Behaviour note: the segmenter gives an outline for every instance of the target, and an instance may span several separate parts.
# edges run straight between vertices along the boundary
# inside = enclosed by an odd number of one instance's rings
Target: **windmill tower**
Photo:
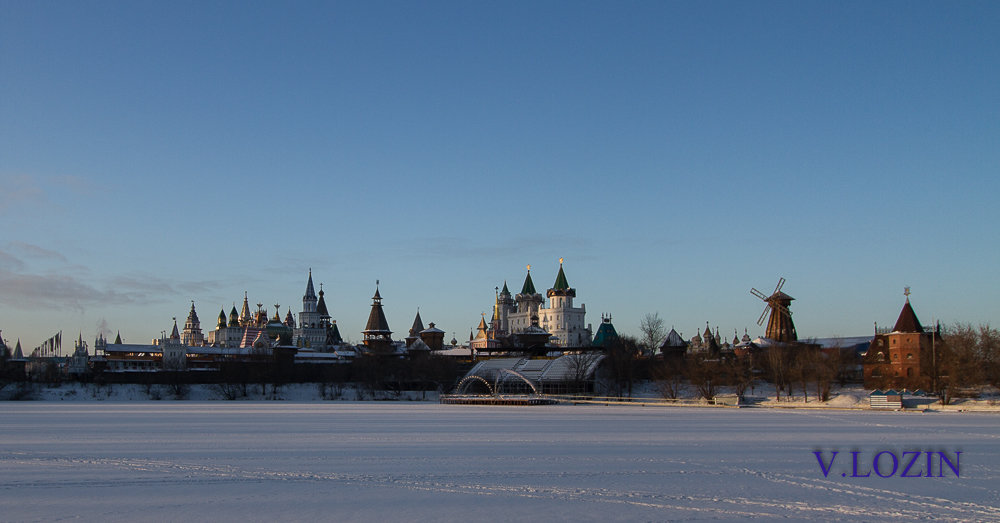
[[[764,301],[766,305],[758,321],[758,325],[763,325],[765,317],[770,312],[764,337],[783,343],[797,342],[797,336],[789,307],[794,298],[780,291],[786,280],[781,277],[774,291],[770,296],[766,296],[755,288],[751,289],[750,293]]]

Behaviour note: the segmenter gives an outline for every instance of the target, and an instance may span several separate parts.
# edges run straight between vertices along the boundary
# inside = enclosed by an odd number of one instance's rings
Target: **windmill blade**
[[[781,277],[780,277],[777,285],[774,292],[776,293],[780,291],[783,286],[785,282],[785,278]]]
[[[751,294],[765,301],[767,301],[767,296],[766,296],[761,292],[755,288],[752,288],[750,292],[751,292]]]
[[[764,321],[766,316],[771,308],[770,304],[764,308],[764,309],[762,313],[757,322],[759,326],[763,326]]]

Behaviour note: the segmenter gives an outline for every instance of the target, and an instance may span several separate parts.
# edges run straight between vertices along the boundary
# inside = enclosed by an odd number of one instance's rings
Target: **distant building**
[[[564,260],[560,259],[560,267],[553,286],[546,293],[549,302],[547,307],[542,295],[536,291],[530,272],[530,265],[521,290],[516,296],[512,296],[505,281],[502,291],[498,292],[489,325],[482,319],[477,336],[471,342],[476,349],[489,349],[515,346],[519,335],[533,337],[543,332],[549,334],[548,344],[554,348],[570,348],[589,347],[592,339],[591,326],[585,323],[586,305],[575,307],[573,302],[577,290],[569,286],[563,267]]]
[[[181,335],[181,340],[185,345],[192,346],[201,346],[205,345],[205,340],[200,325],[200,321],[196,313],[194,301],[191,301],[191,308]]]
[[[862,360],[865,387],[877,389],[893,388],[898,389],[928,389],[932,387],[935,370],[936,349],[942,342],[940,328],[924,329],[910,304],[908,288],[906,294],[906,301],[891,332],[883,333],[876,333]]]
[[[317,351],[332,352],[344,344],[338,328],[328,312],[322,285],[317,296],[310,270],[308,275],[302,310],[297,324],[289,307],[283,321],[280,316],[280,305],[275,304],[275,315],[269,319],[262,303],[257,303],[257,311],[251,312],[246,291],[240,312],[234,305],[227,319],[224,309],[220,311],[215,329],[208,332],[207,343],[196,342],[201,335],[199,322],[192,302],[192,308],[185,326],[182,341],[190,347],[205,344],[215,347],[228,348],[250,348],[262,334],[273,344],[293,345],[299,348],[309,348]]]
[[[393,342],[391,336],[392,332],[389,327],[382,305],[382,299],[377,284],[371,307],[369,318],[364,331],[362,331],[363,337],[363,343],[369,352],[373,353],[384,354],[395,352]]]

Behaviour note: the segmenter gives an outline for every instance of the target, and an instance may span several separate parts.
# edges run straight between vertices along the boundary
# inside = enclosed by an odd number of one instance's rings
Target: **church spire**
[[[318,300],[315,291],[310,267],[307,283],[305,294],[304,294],[302,299],[303,307],[303,313],[317,313]],[[308,320],[302,320],[304,327]],[[316,320],[309,320],[308,323],[314,322]]]
[[[313,279],[312,280],[311,268],[309,268],[308,278],[307,285],[304,297],[305,298],[307,297],[315,299],[316,298],[316,294],[314,290]]]

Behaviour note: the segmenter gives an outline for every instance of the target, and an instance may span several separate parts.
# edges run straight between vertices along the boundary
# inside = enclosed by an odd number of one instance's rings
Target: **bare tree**
[[[605,364],[610,374],[612,393],[620,397],[632,397],[633,386],[636,379],[637,356],[639,348],[637,340],[630,336],[620,336],[613,340],[609,347],[605,350]]]
[[[987,359],[980,345],[981,337],[981,331],[970,324],[958,323],[948,328],[943,338],[943,343],[936,350],[942,379],[937,379],[942,403],[948,405],[961,390],[983,384],[986,379],[985,367]],[[992,330],[985,326],[986,331]]]
[[[781,392],[785,387],[789,385],[790,353],[788,346],[780,343],[775,343],[766,348],[766,361],[772,382],[776,390],[776,401],[780,401]]]
[[[662,396],[667,399],[675,399],[679,396],[684,377],[684,368],[682,360],[674,358],[666,358],[661,360],[656,361],[652,368],[651,373],[654,383]]]
[[[713,400],[716,394],[717,388],[721,385],[720,381],[725,381],[724,370],[722,363],[718,360],[704,359],[699,355],[695,355],[689,358],[687,366],[689,378],[692,384],[698,392],[700,396],[708,400]]]
[[[658,311],[655,313],[648,313],[643,316],[640,321],[640,330],[642,334],[641,342],[648,354],[654,354],[666,336],[665,328],[663,319],[659,317]]]
[[[748,388],[752,385],[754,378],[753,371],[749,357],[737,357],[727,364],[730,379],[737,395],[742,398]]]
[[[602,356],[601,352],[590,351],[567,356],[569,359],[568,377],[574,392],[585,392],[588,388],[590,378],[594,373],[596,364]]]

